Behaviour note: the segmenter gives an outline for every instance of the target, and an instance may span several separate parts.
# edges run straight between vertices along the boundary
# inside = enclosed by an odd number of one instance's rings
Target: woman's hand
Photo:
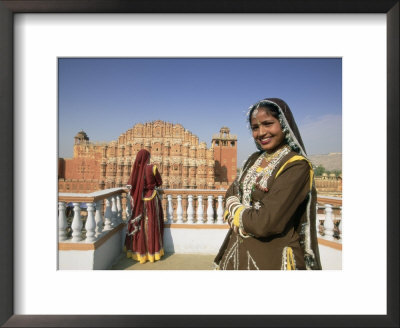
[[[231,229],[237,233],[238,231],[238,227],[233,224],[233,218],[229,215],[228,215],[225,220],[225,222],[227,222]]]

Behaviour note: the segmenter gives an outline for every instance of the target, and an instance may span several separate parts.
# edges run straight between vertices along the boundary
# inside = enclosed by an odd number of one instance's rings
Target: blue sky
[[[230,58],[85,58],[61,58],[59,64],[59,157],[72,158],[74,137],[82,128],[87,133],[91,141],[112,141],[139,122],[143,123],[159,119],[174,123],[179,123],[196,135],[210,147],[212,135],[219,132],[221,126],[228,126],[233,134],[238,135],[238,163],[241,163],[256,149],[246,122],[246,112],[250,105],[263,98],[276,97],[285,100],[291,109],[298,124],[308,155],[342,152],[342,66],[340,58],[250,58],[246,59]]]

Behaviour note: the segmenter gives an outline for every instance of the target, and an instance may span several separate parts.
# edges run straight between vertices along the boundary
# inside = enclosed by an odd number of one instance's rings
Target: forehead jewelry
[[[252,117],[256,119],[257,120],[257,124],[259,125],[262,123],[256,118],[256,114],[257,115],[259,111],[258,107],[253,111],[252,116]]]

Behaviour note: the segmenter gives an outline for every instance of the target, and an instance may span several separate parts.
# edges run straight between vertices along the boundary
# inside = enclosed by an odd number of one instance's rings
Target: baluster
[[[162,195],[162,208],[164,215],[164,220],[166,219],[168,221],[167,203],[167,197],[166,199],[164,192]]]
[[[122,211],[121,196],[119,195],[117,195],[116,198],[117,215],[117,224],[119,224],[123,222],[122,219]]]
[[[83,224],[82,223],[80,211],[81,211],[79,203],[73,203],[74,209],[74,215],[71,227],[72,231],[72,240],[73,242],[77,242],[82,240],[82,228]]]
[[[204,217],[203,216],[204,213],[203,208],[202,199],[203,201],[203,196],[201,195],[198,196],[197,213],[197,224],[203,224]]]
[[[334,238],[333,239],[334,230],[333,232],[334,226],[332,215],[332,205],[328,204],[325,204],[325,219],[324,223],[325,233],[326,239],[333,240]]]
[[[59,225],[58,230],[59,228],[59,241],[62,241],[67,239],[67,237],[66,230],[68,226],[67,221],[65,210],[66,210],[65,203],[66,202],[58,202],[59,213],[59,217],[58,221]]]
[[[105,231],[113,229],[112,228],[112,220],[111,203],[110,198],[106,198],[105,201],[106,207],[104,217],[105,221],[105,225],[104,229]]]
[[[324,225],[325,215],[321,214],[318,213],[319,206],[320,205],[316,204],[316,228],[320,236],[324,236],[325,234],[324,229]]]
[[[213,196],[211,195],[209,195],[208,198],[207,216],[207,223],[212,224],[214,220],[213,200]]]
[[[132,213],[131,196],[128,192],[126,195],[126,220],[128,223],[131,218]]]
[[[127,208],[127,204],[126,193],[122,193],[119,195],[121,202],[121,222],[125,222],[126,220],[126,214],[125,209]]]
[[[103,226],[103,221],[102,212],[103,202],[104,201],[100,200],[96,202],[96,207],[95,218],[96,226],[95,233],[96,231],[95,237],[97,238],[102,234]]]
[[[217,216],[217,223],[219,224],[223,224],[223,212],[224,214],[223,205],[223,196],[219,195],[218,198]]]
[[[86,232],[86,242],[92,242],[96,240],[95,236],[95,232],[96,224],[94,216],[94,204],[92,203],[87,203],[87,212],[88,214],[85,226]]]
[[[188,195],[188,206],[187,213],[188,223],[193,224],[194,222],[194,214],[193,201],[193,197],[192,195]]]
[[[111,219],[111,223],[112,227],[115,227],[117,224],[117,213],[116,198],[117,197],[113,196],[111,198],[112,203],[111,210],[112,214]]]
[[[167,195],[168,203],[167,216],[168,220],[167,223],[173,223],[173,208],[172,199],[172,195]]]
[[[177,223],[184,223],[183,220],[183,214],[182,201],[182,197],[183,196],[179,195],[177,197],[177,211],[176,209],[177,217]]]
[[[334,233],[333,237],[336,239],[341,239],[341,230],[342,212],[342,208],[340,205],[339,209],[340,209],[339,215],[335,215],[334,226]]]
[[[187,214],[188,200],[186,195],[182,195],[182,209],[183,215],[182,213],[184,223],[187,223]]]

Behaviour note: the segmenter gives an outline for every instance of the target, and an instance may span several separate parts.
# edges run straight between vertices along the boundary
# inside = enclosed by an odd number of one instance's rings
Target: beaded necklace
[[[291,149],[287,144],[270,155],[269,153],[263,152],[249,169],[246,174],[243,181],[243,190],[242,203],[247,207],[251,206],[251,194],[254,189],[257,185],[263,189],[267,191],[267,182],[277,164],[281,161],[281,159],[291,151]],[[260,166],[264,158],[268,164],[262,169]]]

